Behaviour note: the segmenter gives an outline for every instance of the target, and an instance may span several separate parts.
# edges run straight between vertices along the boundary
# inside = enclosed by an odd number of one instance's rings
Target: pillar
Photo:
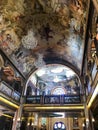
[[[94,119],[92,111],[91,110],[89,111],[90,119],[91,129],[94,130],[94,125],[95,119]]]
[[[22,119],[22,115],[23,105],[23,101],[24,103],[23,97],[21,97],[20,102],[20,106],[19,107],[16,111],[13,119],[13,123],[12,130],[20,130]]]
[[[87,106],[87,104],[85,104],[85,123],[86,127],[85,125],[86,129],[87,130],[91,130],[89,118],[89,110]]]

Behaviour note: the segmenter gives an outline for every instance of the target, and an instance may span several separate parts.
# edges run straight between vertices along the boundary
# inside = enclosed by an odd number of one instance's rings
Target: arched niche
[[[80,94],[81,83],[80,80],[78,76],[73,70],[66,66],[61,64],[48,64],[50,65],[46,65],[37,70],[33,73],[31,75],[27,81],[26,85],[26,89],[24,95],[26,95],[28,88],[29,86],[30,88],[30,94],[33,95],[52,95],[54,93],[55,96],[56,93],[52,91],[55,91],[53,90],[58,91],[58,96],[62,93],[60,92],[59,94],[59,91],[65,91],[62,94],[81,95]]]

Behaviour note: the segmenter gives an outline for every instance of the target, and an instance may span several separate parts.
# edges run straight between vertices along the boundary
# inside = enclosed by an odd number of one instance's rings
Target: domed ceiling
[[[82,67],[82,62],[84,50],[85,35],[86,29],[87,18],[88,14],[89,0],[16,0],[18,1],[10,0],[1,0],[0,3],[0,47],[1,49],[11,61],[18,69],[23,76],[27,76],[31,73],[34,68],[38,68],[48,63],[48,59],[50,60],[49,62],[52,63],[54,59],[59,59],[65,62],[67,61],[70,64],[80,72]]]

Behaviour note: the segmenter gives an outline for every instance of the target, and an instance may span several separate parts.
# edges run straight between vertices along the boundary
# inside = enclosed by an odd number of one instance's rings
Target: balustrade
[[[38,96],[27,96],[26,100],[26,104],[70,104],[81,103],[80,96],[78,95],[46,95],[42,96],[44,95],[40,95]]]
[[[20,93],[19,93],[12,88],[6,83],[3,81],[0,83],[0,92],[9,97],[19,102],[20,100]]]

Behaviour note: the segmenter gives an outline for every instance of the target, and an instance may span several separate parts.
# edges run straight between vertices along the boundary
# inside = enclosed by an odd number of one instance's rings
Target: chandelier
[[[44,60],[43,59],[43,55],[42,54],[38,54],[38,58],[34,63],[34,65],[38,68],[42,67],[42,66],[46,65]]]
[[[22,38],[22,42],[21,40],[23,46],[27,49],[34,49],[37,45],[37,38],[36,40],[35,35],[33,31],[31,30],[29,30],[27,35]]]

